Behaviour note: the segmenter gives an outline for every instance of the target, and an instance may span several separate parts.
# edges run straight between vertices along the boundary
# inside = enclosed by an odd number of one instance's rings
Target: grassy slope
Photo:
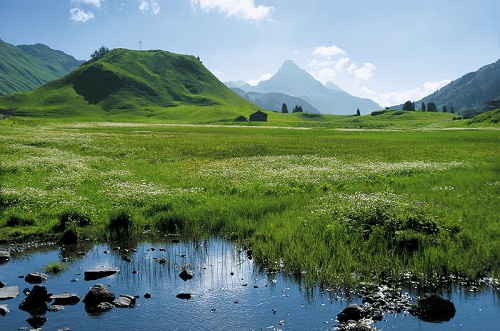
[[[72,62],[68,60],[69,56],[61,52],[52,50],[45,46],[41,45],[23,46],[17,47],[0,40],[0,95],[4,95],[10,93],[18,91],[29,91],[46,83],[61,77],[77,67],[79,63],[76,60]]]
[[[212,74],[193,56],[181,55],[160,51],[146,51],[142,52],[117,49],[111,51],[98,61],[87,63],[63,78],[49,83],[27,94],[16,94],[0,98],[0,107],[7,109],[17,109],[16,114],[42,117],[59,115],[80,120],[127,120],[150,121],[156,119],[182,120],[189,121],[193,116],[202,121],[232,120],[240,114],[248,115],[257,110],[256,106],[248,102],[229,89]]]

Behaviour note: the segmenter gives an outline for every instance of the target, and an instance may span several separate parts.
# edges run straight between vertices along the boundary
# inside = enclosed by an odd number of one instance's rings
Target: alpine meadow
[[[474,280],[484,276],[497,277],[500,271],[500,198],[499,109],[492,110],[470,119],[461,119],[452,113],[390,110],[359,116],[295,113],[285,114],[265,110],[267,121],[234,122],[239,115],[248,116],[260,109],[236,94],[215,78],[196,57],[160,51],[132,51],[116,49],[84,64],[69,74],[29,92],[9,94],[0,98],[0,107],[5,118],[0,121],[1,200],[0,237],[4,243],[36,240],[57,241],[63,239],[107,241],[120,238],[179,234],[187,238],[226,237],[251,250],[255,258],[271,270],[291,272],[308,284],[355,286],[359,282],[387,277],[432,282],[451,277],[463,277]]]

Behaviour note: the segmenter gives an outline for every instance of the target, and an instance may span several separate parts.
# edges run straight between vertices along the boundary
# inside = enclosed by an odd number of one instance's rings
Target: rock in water
[[[437,295],[433,294],[426,293],[423,298],[420,298],[417,305],[415,305],[410,309],[410,313],[418,316],[422,319],[428,321],[437,322],[448,321],[455,316],[456,310],[454,304],[449,300],[441,297]]]
[[[0,305],[0,315],[4,316],[11,311],[8,309],[8,305],[4,304],[5,305]]]
[[[192,279],[194,276],[194,272],[192,270],[188,269],[184,269],[179,275],[179,277],[185,281]]]
[[[346,322],[350,320],[358,321],[368,316],[369,312],[368,311],[365,307],[358,305],[354,304],[349,306],[342,311],[337,315],[337,318],[340,323]]]
[[[114,267],[110,267],[108,268],[96,269],[92,270],[88,270],[84,272],[84,278],[86,281],[89,280],[95,280],[112,275],[120,271],[119,268]]]
[[[52,295],[50,298],[55,301],[52,303],[55,305],[73,305],[79,302],[80,298],[77,294],[73,293],[62,293],[64,294]]]
[[[25,276],[25,281],[31,284],[39,284],[43,282],[47,281],[48,277],[47,275],[39,273],[30,273]]]
[[[6,287],[0,288],[0,300],[6,300],[14,298],[18,296],[19,294],[19,290],[18,286],[8,286],[10,287]]]
[[[0,263],[2,263],[6,262],[10,260],[10,252],[6,251],[0,251]]]
[[[100,303],[105,302],[112,303],[115,299],[115,294],[111,291],[110,291],[108,287],[102,284],[95,284],[89,291],[85,297],[83,301],[85,305],[91,307],[97,307]]]
[[[47,302],[51,301],[50,297],[52,293],[48,293],[45,286],[35,285],[28,295],[18,307],[22,310],[27,311],[34,315],[41,314],[45,314],[47,310]]]

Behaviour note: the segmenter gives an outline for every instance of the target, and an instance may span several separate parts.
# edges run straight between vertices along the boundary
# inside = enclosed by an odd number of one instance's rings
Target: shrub
[[[56,230],[63,231],[74,226],[82,227],[90,225],[91,221],[89,216],[76,211],[65,211],[60,215],[59,219],[59,223],[56,227]]]
[[[16,216],[13,215],[8,218],[7,223],[6,222],[7,227],[30,226],[33,226],[35,222],[31,219],[26,219]]]

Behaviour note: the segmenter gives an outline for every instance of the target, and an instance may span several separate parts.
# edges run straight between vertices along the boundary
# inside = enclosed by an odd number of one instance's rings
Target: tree
[[[421,109],[424,113],[426,110],[426,106],[424,102],[423,101],[421,105]]]
[[[284,113],[288,113],[288,108],[286,104],[287,103],[283,103],[282,106],[282,108],[281,112]]]
[[[293,108],[292,113],[300,113],[298,112],[302,113],[303,111],[302,107],[299,105],[297,105]]]
[[[359,108],[358,108],[356,112],[355,116],[361,116],[361,114]]]
[[[437,107],[434,102],[429,102],[427,105],[427,111],[430,112],[436,112],[438,111]]]
[[[453,106],[451,106],[450,113],[455,114],[455,111]]]
[[[409,99],[408,101],[406,101],[402,109],[402,110],[413,111],[415,110],[415,105],[414,107],[413,101],[412,103]]]
[[[447,107],[445,104],[442,108],[442,112],[445,113],[447,113],[448,112]]]
[[[104,46],[101,46],[98,50],[94,51],[90,56],[91,57],[90,61],[95,61],[101,58],[107,53],[109,52],[109,49]]]

